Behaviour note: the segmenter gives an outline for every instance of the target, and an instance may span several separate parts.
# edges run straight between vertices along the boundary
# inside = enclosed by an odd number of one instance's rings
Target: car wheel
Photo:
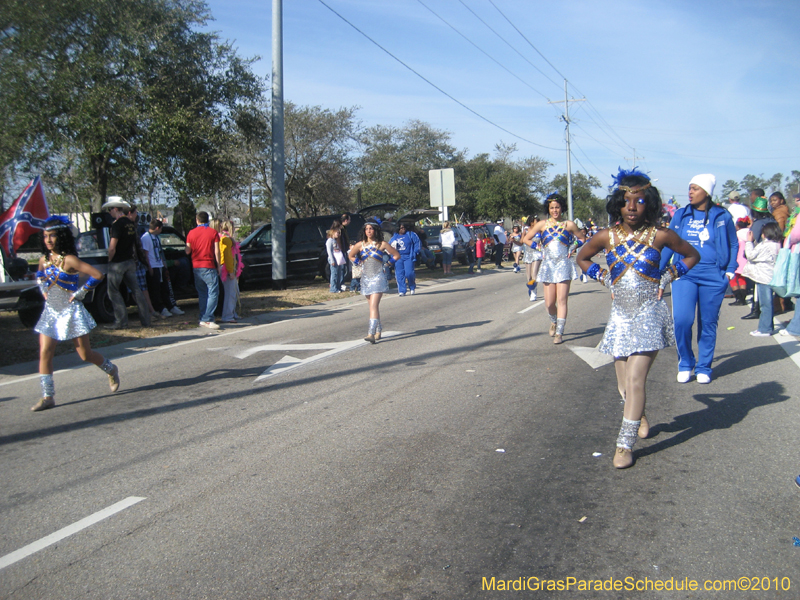
[[[104,279],[96,288],[93,295],[91,304],[87,307],[93,315],[97,321],[105,323],[114,323],[114,314],[113,305],[108,294],[107,287],[107,283]]]

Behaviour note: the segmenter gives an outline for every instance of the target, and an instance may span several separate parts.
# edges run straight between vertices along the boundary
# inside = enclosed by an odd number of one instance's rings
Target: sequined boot
[[[31,408],[31,411],[38,412],[55,406],[54,395],[54,382],[52,374],[40,375],[40,382],[43,397]]]
[[[381,319],[378,319],[376,331],[374,335],[375,340],[376,342],[381,339],[382,327],[380,320]]]
[[[566,319],[557,319],[556,327],[554,335],[554,344],[561,344],[563,340],[562,341],[562,337],[565,325]]]
[[[376,342],[375,334],[377,330],[378,323],[378,319],[370,319],[369,324],[368,335],[364,339],[369,342],[373,344]]]
[[[555,336],[556,332],[557,324],[557,316],[553,314],[548,314],[548,316],[551,322],[549,333],[550,337],[551,337]]]
[[[618,469],[623,469],[632,466],[634,462],[633,459],[632,449],[637,440],[637,434],[641,424],[641,420],[634,421],[623,418],[623,420],[617,441],[615,454],[612,462],[614,467]]]
[[[104,359],[104,362],[98,367],[108,375],[110,390],[115,393],[119,388],[120,384],[119,370],[117,366],[112,363],[107,359]]]

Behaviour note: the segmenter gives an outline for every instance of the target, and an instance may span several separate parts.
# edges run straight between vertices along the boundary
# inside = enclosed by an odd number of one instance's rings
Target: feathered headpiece
[[[616,188],[630,193],[639,192],[646,190],[651,185],[650,178],[647,174],[634,168],[630,170],[625,170],[620,167],[617,175],[612,175],[612,179]],[[621,182],[625,177],[636,176],[644,178],[648,181],[646,184],[632,188],[628,186],[620,185]]]
[[[70,227],[72,224],[71,220],[67,217],[58,215],[52,215],[47,219],[46,223],[51,223],[43,229],[46,231],[49,231],[57,229],[66,227]],[[55,221],[58,223],[53,223]]]

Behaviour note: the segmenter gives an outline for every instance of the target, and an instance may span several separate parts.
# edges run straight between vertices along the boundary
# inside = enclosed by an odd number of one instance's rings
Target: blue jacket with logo
[[[738,241],[733,220],[729,212],[720,206],[713,204],[709,207],[707,229],[714,231],[706,244],[696,250],[701,253],[701,262],[707,262],[711,258],[721,273],[734,273],[737,267]],[[689,239],[686,233],[692,220],[702,218],[703,213],[699,211],[693,211],[690,204],[677,210],[674,214],[669,227],[685,240]],[[660,268],[662,269],[672,262],[676,262],[685,257],[666,247],[662,250]],[[695,269],[691,269],[686,277],[690,278]]]

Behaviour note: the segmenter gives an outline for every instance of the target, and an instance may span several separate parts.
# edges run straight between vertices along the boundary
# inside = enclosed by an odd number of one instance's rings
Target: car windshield
[[[429,238],[437,238],[440,234],[442,226],[425,226],[421,228]]]
[[[174,248],[185,248],[185,244],[176,233],[161,233],[159,237],[162,247],[167,248],[167,247]]]
[[[97,234],[97,230],[86,232],[79,234],[79,235],[76,241],[76,248],[79,255],[86,252],[93,251],[98,249]]]

